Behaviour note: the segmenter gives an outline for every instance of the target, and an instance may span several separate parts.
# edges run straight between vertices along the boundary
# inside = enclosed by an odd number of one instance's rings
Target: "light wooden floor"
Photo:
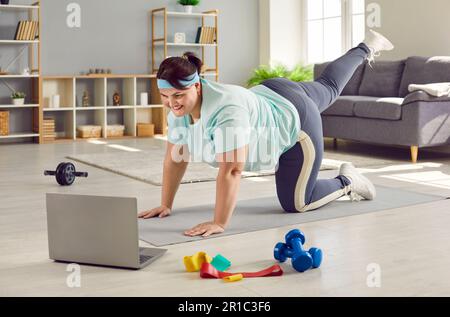
[[[74,185],[67,188],[59,187],[53,178],[41,176],[44,169],[52,169],[69,154],[120,151],[106,145],[77,142],[54,145],[10,145],[0,147],[0,296],[337,296],[413,296],[450,296],[450,199],[441,201],[358,216],[316,222],[170,246],[166,255],[143,270],[134,271],[88,266],[81,266],[81,288],[69,288],[66,284],[66,264],[56,263],[48,259],[45,204],[45,192],[61,192],[132,196],[138,197],[139,210],[158,206],[161,187],[154,186],[77,163],[78,170],[89,170],[89,179],[78,179]],[[293,227],[301,228],[306,234],[308,244],[324,249],[325,257],[322,268],[301,274],[294,271],[288,263],[282,264],[286,274],[280,277],[247,279],[234,283],[226,283],[220,280],[201,280],[197,273],[185,273],[181,258],[199,251],[205,251],[212,255],[220,252],[232,261],[231,271],[256,271],[273,264],[272,252],[275,243],[282,240],[285,233]],[[364,170],[373,183],[450,197],[450,153],[419,152],[419,165],[408,164],[408,149],[396,149],[344,142],[338,150],[399,160],[397,165],[370,167]],[[174,208],[214,202],[215,182],[181,185]],[[276,194],[273,176],[264,178],[242,180],[240,199],[255,198]],[[130,139],[107,142],[142,149],[158,144],[164,146],[161,140]],[[371,263],[379,264],[381,287],[367,287],[367,280],[370,273],[366,270]],[[324,171],[321,177],[334,177],[337,171]],[[325,148],[333,151],[328,141]]]

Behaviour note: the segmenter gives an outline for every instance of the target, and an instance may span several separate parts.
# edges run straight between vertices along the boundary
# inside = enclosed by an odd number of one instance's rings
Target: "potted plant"
[[[178,3],[183,6],[186,13],[192,13],[192,8],[200,3],[200,0],[178,0]]]
[[[26,97],[25,93],[15,91],[11,96],[12,100],[14,105],[23,105],[24,103],[25,97]]]
[[[303,81],[311,81],[313,78],[313,73],[312,66],[304,66],[300,64],[296,66],[293,70],[290,70],[285,66],[281,64],[278,64],[272,67],[266,65],[262,65],[253,71],[253,75],[247,82],[248,88],[261,84],[265,80],[272,78],[283,77],[291,80],[296,82]]]

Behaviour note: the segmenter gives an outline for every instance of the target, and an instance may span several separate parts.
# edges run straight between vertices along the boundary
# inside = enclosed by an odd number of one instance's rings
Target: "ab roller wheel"
[[[75,180],[76,177],[88,177],[88,173],[86,172],[76,172],[75,165],[69,162],[63,162],[59,164],[58,165],[55,171],[47,171],[49,170],[44,171],[44,175],[49,176],[55,176],[57,183],[62,186],[68,186],[72,185]]]

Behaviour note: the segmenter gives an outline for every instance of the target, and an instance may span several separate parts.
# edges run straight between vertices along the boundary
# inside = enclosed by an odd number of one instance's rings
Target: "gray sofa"
[[[411,161],[416,162],[419,148],[429,147],[450,144],[450,97],[434,97],[422,91],[409,93],[408,84],[422,84],[438,82],[450,82],[450,57],[410,57],[405,60],[395,61],[376,61],[370,68],[366,63],[360,66],[346,86],[341,96],[326,110],[322,114],[324,136],[339,139],[345,139],[387,145],[409,146],[411,150]],[[314,65],[314,79],[320,75],[328,63]]]

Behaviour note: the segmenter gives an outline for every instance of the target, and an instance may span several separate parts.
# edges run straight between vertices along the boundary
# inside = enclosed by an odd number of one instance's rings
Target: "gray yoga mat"
[[[446,199],[445,197],[423,194],[400,189],[377,186],[377,198],[372,201],[363,200],[358,202],[351,202],[347,200],[340,200],[332,202],[318,209],[303,213],[287,213],[283,211],[276,197],[270,197],[238,201],[235,211],[230,224],[225,232],[219,235],[212,235],[206,239],[284,226],[361,214],[402,207]],[[171,216],[164,218],[139,219],[139,238],[155,246],[161,246],[205,239],[201,237],[190,237],[182,235],[184,231],[202,222],[210,221],[213,217],[214,207],[213,203],[194,207],[174,209]]]

